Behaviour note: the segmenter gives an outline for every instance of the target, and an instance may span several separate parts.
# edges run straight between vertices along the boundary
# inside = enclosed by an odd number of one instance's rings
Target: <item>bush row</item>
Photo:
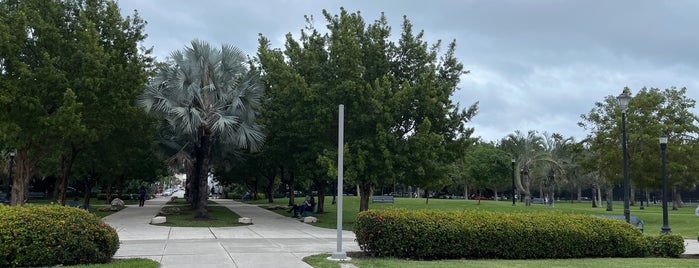
[[[595,217],[588,215],[529,213],[520,213],[508,214],[497,212],[475,211],[457,211],[447,212],[430,210],[412,211],[400,209],[372,210],[360,213],[354,226],[354,231],[361,249],[374,255],[421,259],[483,258],[520,259],[557,258],[612,257],[678,256],[684,252],[684,245],[682,237],[675,235],[666,235],[658,237],[645,236],[633,226],[619,220]]]
[[[97,263],[107,263],[118,250],[119,242],[116,230],[103,222],[100,218],[82,209],[52,205],[46,206],[0,206],[0,267],[35,267]]]

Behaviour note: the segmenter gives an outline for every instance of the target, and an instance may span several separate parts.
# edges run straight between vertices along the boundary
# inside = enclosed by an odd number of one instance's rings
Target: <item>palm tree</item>
[[[541,136],[537,135],[536,131],[529,131],[526,136],[518,130],[514,133],[509,135],[501,141],[501,148],[516,158],[517,168],[520,170],[518,179],[516,181],[516,186],[519,192],[525,193],[525,202],[526,206],[529,206],[531,202],[531,194],[530,187],[532,182],[531,177],[532,171],[545,161],[550,158],[548,154],[544,149],[543,140]]]
[[[577,175],[578,166],[574,161],[576,156],[575,151],[577,143],[573,137],[565,138],[561,135],[557,133],[549,134],[546,132],[543,133],[544,143],[544,151],[548,153],[548,157],[544,158],[545,164],[543,180],[543,188],[549,198],[549,206],[554,208],[555,192],[556,185],[567,182],[572,180],[573,176]]]
[[[258,150],[264,138],[261,126],[255,123],[256,111],[263,89],[258,73],[246,67],[244,54],[238,48],[228,45],[223,45],[220,50],[212,47],[207,42],[195,40],[182,51],[175,51],[170,56],[170,61],[157,69],[156,74],[140,98],[139,103],[147,112],[163,118],[174,133],[183,136],[194,145],[194,178],[198,184],[198,193],[207,193],[210,157],[212,145],[230,146],[236,149]],[[197,212],[196,217],[204,218],[208,217],[207,194],[200,194],[196,204]]]

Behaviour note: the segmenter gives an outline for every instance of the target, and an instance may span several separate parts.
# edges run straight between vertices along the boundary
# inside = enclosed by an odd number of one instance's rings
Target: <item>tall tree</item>
[[[463,111],[450,100],[464,71],[461,63],[454,57],[455,42],[451,43],[442,57],[438,57],[440,42],[430,47],[423,39],[423,33],[413,35],[411,22],[405,17],[400,43],[396,44],[390,41],[390,28],[384,16],[367,25],[359,13],[351,13],[342,8],[339,15],[323,11],[328,33],[322,36],[313,26],[312,19],[307,17],[308,27],[301,34],[300,43],[288,35],[284,51],[270,48],[269,40],[261,36],[258,54],[270,97],[268,128],[281,128],[273,124],[281,122],[295,126],[269,134],[279,137],[280,146],[271,145],[272,148],[283,148],[287,155],[306,153],[301,159],[315,160],[293,165],[299,173],[317,177],[318,184],[327,183],[331,178],[322,179],[323,169],[328,169],[327,161],[317,161],[336,149],[337,105],[344,104],[346,113],[345,129],[347,161],[346,178],[359,186],[361,199],[360,210],[367,210],[373,187],[383,182],[395,182],[398,177],[402,182],[422,187],[436,187],[448,179],[451,164],[459,155],[472,131],[464,126],[477,111],[476,104]],[[304,141],[305,151],[288,145],[301,146],[295,141]]]
[[[695,105],[695,100],[686,97],[686,88],[677,89],[673,87],[665,90],[643,88],[633,97],[629,103],[627,123],[629,166],[629,176],[633,185],[644,188],[659,189],[661,185],[660,172],[660,151],[658,138],[661,133],[665,133],[669,136],[668,149],[668,167],[669,181],[677,189],[686,189],[697,182],[697,170],[689,159],[695,158],[697,153],[696,148],[697,138],[699,131],[697,116],[690,111]],[[621,122],[621,117],[617,102],[613,96],[607,96],[603,101],[595,103],[595,107],[587,114],[580,115],[583,120],[578,124],[589,132],[590,150],[594,152],[593,161],[599,162],[600,174],[611,184],[618,184],[622,181]],[[674,202],[674,207],[679,206],[679,202]],[[631,92],[626,87],[624,91]],[[673,199],[677,199],[676,193]]]
[[[509,135],[500,142],[501,149],[516,157],[516,168],[519,172],[516,181],[516,186],[518,191],[525,194],[525,203],[528,207],[531,202],[531,186],[533,181],[532,176],[550,159],[550,155],[544,150],[544,139],[534,131],[529,131],[526,135],[519,131]]]
[[[575,163],[573,163],[575,145],[577,144],[573,137],[565,138],[560,134],[556,133],[550,134],[544,131],[543,135],[544,141],[544,150],[548,155],[542,171],[544,172],[540,175],[542,179],[541,185],[542,191],[548,198],[548,204],[550,207],[554,207],[555,201],[555,195],[558,185],[568,182],[573,174],[568,172],[575,172]]]
[[[258,72],[247,67],[244,54],[238,49],[229,45],[223,45],[219,50],[203,41],[195,40],[182,51],[173,52],[167,65],[159,67],[155,76],[139,100],[139,104],[148,112],[166,119],[171,130],[179,135],[184,136],[194,144],[194,155],[195,161],[194,178],[198,183],[199,193],[207,193],[212,145],[228,146],[238,149],[258,150],[263,142],[264,135],[255,120],[263,89]],[[199,194],[199,199],[195,200],[197,211],[196,217],[203,218],[208,217],[207,194]]]
[[[40,163],[45,174],[58,174],[63,192],[79,154],[101,140],[110,136],[115,126],[113,118],[129,119],[119,112],[125,107],[132,106],[134,99],[146,81],[146,67],[151,59],[147,56],[149,50],[139,51],[138,46],[146,36],[142,33],[145,23],[135,13],[133,17],[122,18],[116,2],[107,0],[92,0],[50,1],[38,0],[16,1],[0,1],[0,19],[3,23],[0,50],[0,81],[2,85],[0,101],[5,108],[0,115],[3,135],[9,146],[18,149],[16,180],[13,189],[13,204],[22,204],[30,177],[37,173]],[[65,201],[62,193],[61,203]]]

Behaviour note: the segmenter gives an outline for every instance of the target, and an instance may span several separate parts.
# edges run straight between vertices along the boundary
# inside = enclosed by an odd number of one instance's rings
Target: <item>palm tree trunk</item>
[[[208,218],[208,174],[210,143],[210,136],[205,134],[201,135],[199,147],[197,151],[197,164],[199,167],[199,172],[198,176],[199,184],[198,190],[199,198],[197,202],[196,214],[195,218]]]

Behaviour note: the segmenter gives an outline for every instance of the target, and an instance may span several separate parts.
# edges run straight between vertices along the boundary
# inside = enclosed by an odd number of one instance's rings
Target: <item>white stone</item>
[[[248,217],[242,217],[238,219],[238,223],[248,224],[252,224],[252,219]]]
[[[111,203],[112,206],[123,206],[125,205],[124,201],[118,198],[114,198]]]
[[[164,216],[158,216],[151,219],[151,224],[161,224],[166,222],[166,217]]]
[[[304,223],[313,223],[317,222],[317,218],[312,216],[307,216],[309,217],[304,217],[303,220]]]

